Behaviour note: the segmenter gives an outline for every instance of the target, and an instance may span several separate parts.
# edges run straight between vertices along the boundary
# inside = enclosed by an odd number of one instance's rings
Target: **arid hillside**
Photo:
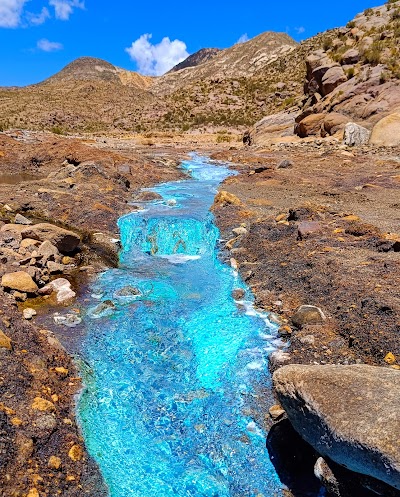
[[[362,120],[384,111],[386,107],[396,106],[400,74],[399,58],[400,2],[391,0],[382,6],[364,11],[345,27],[324,32],[298,44],[286,34],[268,32],[224,50],[204,49],[191,56],[162,77],[150,78],[116,67],[105,61],[84,56],[72,62],[57,74],[40,84],[23,88],[0,88],[0,130],[14,127],[41,130],[52,130],[59,133],[76,132],[131,132],[209,130],[244,130],[266,116],[291,109],[298,113],[343,112]],[[331,69],[327,76],[333,77],[324,88],[320,85],[325,69]],[[321,66],[325,68],[313,79],[311,72]]]

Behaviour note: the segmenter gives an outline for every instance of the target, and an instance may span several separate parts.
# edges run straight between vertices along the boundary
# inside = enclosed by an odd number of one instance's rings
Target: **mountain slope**
[[[167,74],[178,71],[185,68],[197,66],[206,62],[214,58],[222,50],[215,48],[203,48],[188,57],[183,61],[172,68]]]
[[[297,44],[291,37],[284,33],[266,32],[246,42],[221,51],[210,60],[202,64],[192,67],[188,67],[165,75],[156,79],[151,87],[151,91],[159,95],[169,94],[184,86],[197,81],[201,81],[208,78],[219,79],[246,77],[250,76],[263,67],[294,49]]]
[[[108,62],[101,59],[90,57],[80,57],[67,65],[59,72],[46,80],[41,84],[47,84],[64,83],[74,81],[101,81],[144,89],[148,88],[151,84],[153,78],[141,75],[135,72],[126,70],[115,66]]]

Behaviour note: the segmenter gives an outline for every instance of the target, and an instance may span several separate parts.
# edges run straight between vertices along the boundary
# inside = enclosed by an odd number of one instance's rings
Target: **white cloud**
[[[301,34],[305,32],[305,28],[302,26],[298,27],[296,27],[295,30],[297,33],[297,34]]]
[[[17,27],[20,23],[23,9],[25,4],[28,0],[0,0],[0,27],[7,28],[13,28]]]
[[[85,9],[84,1],[76,0],[50,0],[49,3],[50,6],[54,7],[55,11],[55,18],[62,20],[68,20],[75,8]]]
[[[57,42],[52,42],[46,39],[42,39],[37,42],[37,47],[38,49],[46,52],[50,52],[62,50],[64,48],[62,44]]]
[[[246,32],[244,35],[243,33],[237,41],[236,44],[240,44],[245,43],[250,40]]]
[[[36,25],[40,25],[44,23],[45,21],[51,17],[49,10],[45,7],[43,7],[41,12],[37,14],[36,14],[29,12],[26,14],[29,24]]]
[[[186,44],[179,40],[175,40],[171,41],[168,37],[164,37],[161,42],[157,44],[153,44],[149,41],[153,36],[150,34],[144,34],[138,39],[132,43],[131,47],[125,49],[130,56],[132,60],[136,62],[139,72],[146,75],[158,76],[165,73],[177,64],[186,59],[189,55]]]

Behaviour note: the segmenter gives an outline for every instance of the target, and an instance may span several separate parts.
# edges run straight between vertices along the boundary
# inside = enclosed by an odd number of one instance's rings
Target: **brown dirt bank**
[[[348,151],[337,145],[311,143],[278,147],[256,151],[233,151],[214,154],[215,159],[230,160],[238,164],[239,176],[226,180],[221,189],[235,196],[218,195],[214,207],[216,220],[228,245],[229,256],[237,260],[241,273],[254,292],[258,306],[278,313],[285,325],[280,332],[290,341],[289,352],[293,363],[347,363],[363,362],[400,368],[400,344],[398,339],[400,328],[400,168],[398,150],[368,148]],[[297,308],[302,304],[320,306],[327,318],[322,324],[304,326],[301,330],[293,326],[291,319]],[[237,237],[231,231],[242,223],[249,232]],[[277,168],[284,158],[292,162],[288,168]]]
[[[71,497],[88,495],[99,497],[106,494],[97,468],[87,455],[75,420],[74,397],[81,387],[80,379],[70,356],[63,350],[51,331],[46,331],[23,319],[13,295],[0,290],[0,495],[6,497],[40,497],[45,495]],[[45,220],[80,233],[84,242],[79,251],[71,255],[72,267],[60,276],[68,278],[74,286],[87,282],[86,272],[79,272],[79,266],[91,264],[95,267],[104,266],[104,257],[112,262],[117,249],[110,239],[118,236],[116,221],[123,214],[132,210],[129,204],[143,187],[184,177],[177,167],[177,154],[148,150],[139,152],[132,150],[100,150],[90,147],[79,140],[61,138],[48,134],[17,132],[10,136],[0,133],[0,227],[13,221],[18,213],[35,222]],[[0,277],[5,273],[23,270],[42,271],[39,260],[30,260],[31,249],[23,249],[18,229],[11,232],[2,232],[0,239]],[[35,307],[38,302],[28,299],[22,306]]]

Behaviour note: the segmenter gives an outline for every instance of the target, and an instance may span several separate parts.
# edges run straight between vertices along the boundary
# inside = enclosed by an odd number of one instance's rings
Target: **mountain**
[[[400,33],[400,1],[391,1],[383,6],[364,11],[346,26],[321,33],[298,44],[286,34],[269,32],[260,35],[246,42],[223,50],[205,49],[194,54],[163,76],[152,78],[119,68],[103,60],[87,57],[75,60],[58,73],[42,83],[24,88],[0,88],[0,128],[16,127],[39,129],[55,129],[59,132],[160,131],[184,131],[194,129],[247,129],[266,116],[290,110],[291,114],[306,117],[310,114],[334,112],[344,114],[357,121],[381,119],[383,113],[400,106],[400,48],[398,44]],[[278,119],[280,128],[287,118],[283,116],[282,120]]]
[[[144,89],[148,88],[152,83],[152,78],[130,71],[117,67],[108,62],[98,58],[88,57],[82,57],[73,61],[66,66],[59,72],[42,83],[43,84],[50,84],[83,81],[104,81],[116,84]]]
[[[186,59],[172,68],[169,73],[175,72],[189,67],[194,67],[204,63],[214,58],[221,50],[216,48],[203,48],[195,53],[186,58]]]
[[[222,50],[208,61],[199,65],[184,68],[180,70],[168,73],[162,77],[155,79],[152,87],[152,91],[157,94],[168,94],[172,93],[176,90],[191,83],[202,81],[205,79],[224,79],[244,77],[249,77],[259,69],[265,66],[294,49],[297,44],[289,35],[282,33],[266,32],[252,39],[245,43],[237,44],[227,49]]]

